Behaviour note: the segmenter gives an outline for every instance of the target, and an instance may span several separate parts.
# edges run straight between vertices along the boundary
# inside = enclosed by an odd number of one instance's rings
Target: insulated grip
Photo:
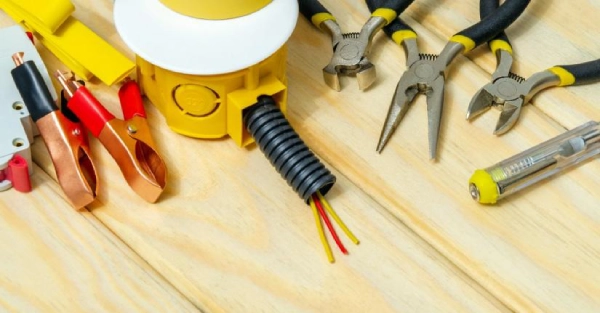
[[[561,81],[560,86],[579,85],[594,83],[600,81],[600,59],[592,61],[578,64],[570,65],[556,66],[550,69],[550,71],[557,75]]]
[[[82,86],[78,89],[68,103],[68,107],[81,121],[86,128],[91,132],[94,137],[98,137],[106,124],[110,121],[115,118],[110,112],[103,107],[100,103],[87,89],[88,88]]]
[[[394,21],[402,12],[408,8],[408,6],[414,2],[414,0],[371,0],[367,2],[367,6],[368,5],[373,17],[381,17],[385,18],[387,22],[386,25]]]
[[[495,37],[488,43],[490,48],[494,54],[495,54],[498,49],[505,50],[512,54],[512,47],[510,42],[505,32],[503,31]],[[498,9],[500,5],[498,0],[480,0],[480,18],[483,19],[488,16],[492,15],[494,11]]]
[[[412,28],[402,21],[399,17],[400,11],[397,17],[386,26],[383,29],[386,34],[395,42],[400,45],[405,39],[412,38],[416,38],[417,35]],[[383,3],[388,1],[382,0],[366,0],[367,7],[369,8],[370,12],[376,11]],[[413,1],[403,1],[401,2],[406,5],[402,11],[408,7]]]
[[[123,116],[125,120],[129,120],[135,116],[146,118],[146,114],[141,93],[139,86],[135,81],[131,80],[126,82],[119,90],[119,96],[122,108]]]
[[[464,53],[468,52],[485,42],[489,41],[514,22],[523,12],[529,4],[531,0],[508,0],[490,15],[487,16],[479,22],[453,36],[450,41],[462,44],[465,48]]]
[[[319,28],[321,23],[328,20],[332,20],[335,21],[335,17],[317,0],[298,0],[299,6],[300,11],[303,16],[312,22],[312,24]]]
[[[48,114],[58,110],[58,109],[39,70],[33,61],[27,61],[12,70],[11,73],[16,86],[28,110],[33,121],[36,122]]]

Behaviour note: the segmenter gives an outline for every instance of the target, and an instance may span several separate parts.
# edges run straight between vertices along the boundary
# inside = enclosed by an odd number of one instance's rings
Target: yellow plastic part
[[[0,7],[17,22],[36,35],[37,39],[62,61],[67,67],[80,77],[88,80],[95,76],[108,85],[118,82],[130,74],[135,69],[135,64],[125,57],[83,24],[74,18],[70,16],[75,9],[69,0],[0,0]]]
[[[318,14],[313,15],[311,19],[312,24],[316,26],[318,28],[320,28],[321,23],[322,23],[328,20],[336,21],[335,17],[329,13],[316,13]]]
[[[512,55],[513,51],[512,47],[507,41],[499,39],[495,39],[490,42],[490,48],[495,55],[498,50],[502,50],[506,51]]]
[[[137,58],[138,70],[138,79],[144,93],[163,115],[170,128],[177,133],[196,138],[213,139],[229,136],[240,146],[246,146],[254,142],[253,138],[248,133],[243,124],[243,110],[257,102],[257,98],[262,95],[272,95],[285,115],[287,96],[287,89],[286,68],[287,50],[284,45],[282,48],[265,60],[249,68],[226,74],[206,76],[200,76],[177,73],[156,66],[139,57]]]
[[[401,31],[397,31],[392,34],[392,40],[398,44],[399,45],[401,45],[404,40],[412,38],[416,38],[418,37],[416,33],[414,31],[410,30],[399,30]]]
[[[271,0],[161,0],[162,3],[171,9],[182,14],[197,18],[216,20],[230,19],[251,14],[263,8],[273,1]]]
[[[548,70],[560,78],[560,82],[559,86],[566,86],[573,85],[576,81],[576,79],[574,75],[562,67],[556,66],[551,68]]]
[[[390,23],[396,19],[397,18],[397,14],[394,10],[387,8],[379,8],[374,11],[371,16],[374,17],[380,17],[385,18],[387,22],[386,25]]]
[[[476,44],[475,43],[471,38],[461,35],[454,35],[454,36],[450,38],[450,41],[462,44],[465,47],[463,53],[466,53],[470,51],[475,48]]]
[[[470,179],[469,184],[475,185],[479,191],[479,203],[486,204],[494,204],[498,201],[499,194],[496,182],[494,181],[492,177],[487,171],[483,170],[476,170]]]

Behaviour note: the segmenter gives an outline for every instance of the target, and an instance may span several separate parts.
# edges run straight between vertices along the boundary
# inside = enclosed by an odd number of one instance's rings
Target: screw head
[[[134,125],[128,124],[127,129],[130,134],[134,134],[137,133],[138,130],[136,126]]]

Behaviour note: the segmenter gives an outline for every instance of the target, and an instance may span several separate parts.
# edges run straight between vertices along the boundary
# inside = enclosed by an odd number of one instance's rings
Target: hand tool
[[[337,91],[341,90],[339,75],[356,75],[360,91],[366,89],[376,80],[376,68],[367,58],[370,51],[372,39],[378,31],[396,19],[414,0],[379,0],[373,8],[371,16],[364,25],[359,33],[343,33],[334,16],[317,0],[299,0],[300,12],[319,29],[330,34],[332,38],[333,54],[331,61],[323,70],[324,81],[328,86]]]
[[[498,61],[497,68],[492,76],[492,82],[486,85],[477,92],[471,101],[466,116],[467,120],[471,120],[492,107],[501,108],[501,113],[494,131],[494,135],[500,135],[509,131],[516,123],[520,115],[523,106],[529,103],[534,96],[543,89],[555,86],[563,86],[589,84],[600,80],[600,59],[581,64],[562,66],[556,66],[541,72],[537,73],[526,79],[511,72],[513,61],[513,50],[506,34],[502,34],[490,42],[489,47],[496,56]],[[496,0],[481,0],[481,17],[483,18],[491,13],[498,6]]]
[[[86,26],[70,15],[76,10],[72,3],[68,0],[0,0],[0,9],[4,10],[13,20],[35,35],[38,41],[45,46],[65,64],[80,76],[87,80],[95,76],[105,83],[111,85],[127,77],[135,68],[134,64],[126,57],[111,46]]]
[[[68,77],[58,70],[56,77],[64,90],[64,94],[68,101],[67,106],[81,121],[94,137],[98,138],[102,144],[117,163],[129,186],[140,196],[145,200],[152,203],[156,202],[166,185],[167,168],[163,160],[156,150],[146,118],[142,97],[137,83],[131,80],[126,80],[119,90],[119,94],[124,120],[119,120],[103,107],[97,99],[83,85],[76,81],[73,75]]]
[[[72,206],[78,209],[83,207],[94,201],[97,193],[97,174],[92,162],[86,133],[78,121],[69,119],[62,113],[69,109],[63,106],[63,112],[59,111],[39,70],[33,61],[24,61],[22,52],[13,55],[13,60],[16,66],[11,72],[15,84],[36,125],[45,143],[53,163],[57,176],[58,182]]]
[[[482,170],[476,170],[469,182],[469,190],[473,199],[483,204],[493,204],[505,197],[517,192],[542,180],[562,172],[595,156],[600,152],[600,123],[591,121],[556,137],[540,144],[499,163]]]
[[[399,18],[390,23],[384,30],[388,36],[398,44],[402,44],[406,50],[408,70],[403,74],[397,86],[377,147],[377,151],[381,152],[406,113],[410,104],[419,92],[427,95],[427,103],[430,159],[436,159],[437,150],[444,99],[445,77],[447,68],[460,53],[466,53],[483,43],[493,38],[516,20],[529,4],[530,0],[507,0],[502,6],[478,23],[458,33],[450,38],[440,55],[420,54],[417,44],[417,34]],[[370,11],[377,7],[378,0],[367,0]]]

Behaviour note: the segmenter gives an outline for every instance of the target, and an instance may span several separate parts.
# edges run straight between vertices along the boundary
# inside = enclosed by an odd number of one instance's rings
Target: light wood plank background
[[[345,78],[341,94],[330,90],[322,83],[321,68],[329,61],[330,40],[301,17],[290,43],[289,76],[290,81],[289,118],[302,137],[335,172],[339,180],[329,198],[363,242],[350,248],[350,257],[337,256],[336,265],[326,264],[310,213],[256,149],[239,149],[229,140],[203,141],[183,137],[170,132],[154,107],[147,105],[154,136],[170,168],[170,183],[160,203],[149,206],[130,191],[113,161],[98,143],[92,144],[103,182],[100,199],[89,208],[99,230],[121,240],[119,246],[128,247],[164,278],[157,286],[172,286],[198,308],[207,311],[316,311],[320,312],[401,311],[419,312],[494,311],[597,312],[600,308],[600,262],[598,191],[600,167],[595,161],[523,192],[494,207],[483,207],[470,200],[466,184],[472,171],[498,161],[600,115],[597,99],[598,86],[548,89],[525,108],[521,120],[509,134],[495,138],[491,133],[499,113],[492,111],[470,123],[463,118],[471,96],[488,81],[496,61],[484,46],[457,60],[450,71],[438,163],[428,161],[425,100],[418,98],[382,156],[373,151],[397,80],[405,68],[404,52],[381,34],[376,37],[371,58],[378,67],[378,82],[366,92],[359,92],[355,80]],[[583,62],[600,56],[600,42],[594,27],[600,14],[600,1],[534,1],[522,19],[508,30],[516,50],[517,72],[526,76],[556,64]],[[403,15],[420,35],[420,46],[427,53],[438,53],[449,36],[478,20],[478,1],[419,0]],[[111,17],[111,0],[76,0],[77,17],[130,57],[134,58],[115,32]],[[357,31],[369,15],[362,0],[323,0],[346,31]],[[131,278],[124,282],[166,305],[186,305],[169,290],[157,298]],[[120,112],[114,89],[94,84],[92,89],[114,113]],[[34,145],[35,162],[52,176],[53,169],[41,142]],[[46,304],[38,296],[19,296],[22,305]],[[51,69],[64,67],[42,48],[41,53]],[[75,215],[61,200],[52,203],[52,210]],[[43,174],[38,181],[58,192],[56,184]],[[1,305],[12,305],[14,295],[0,295]],[[55,302],[63,305],[70,292],[57,293]],[[120,293],[107,301],[121,308]],[[7,230],[13,238],[27,230],[16,228]],[[29,257],[26,263],[39,268],[44,263]],[[80,253],[92,258],[98,251],[89,249]],[[33,240],[44,240],[50,233],[37,235]],[[1,16],[4,25],[10,25],[6,16]],[[60,249],[51,252],[64,258]],[[23,266],[23,260],[8,266]],[[9,250],[17,247],[11,240]]]

